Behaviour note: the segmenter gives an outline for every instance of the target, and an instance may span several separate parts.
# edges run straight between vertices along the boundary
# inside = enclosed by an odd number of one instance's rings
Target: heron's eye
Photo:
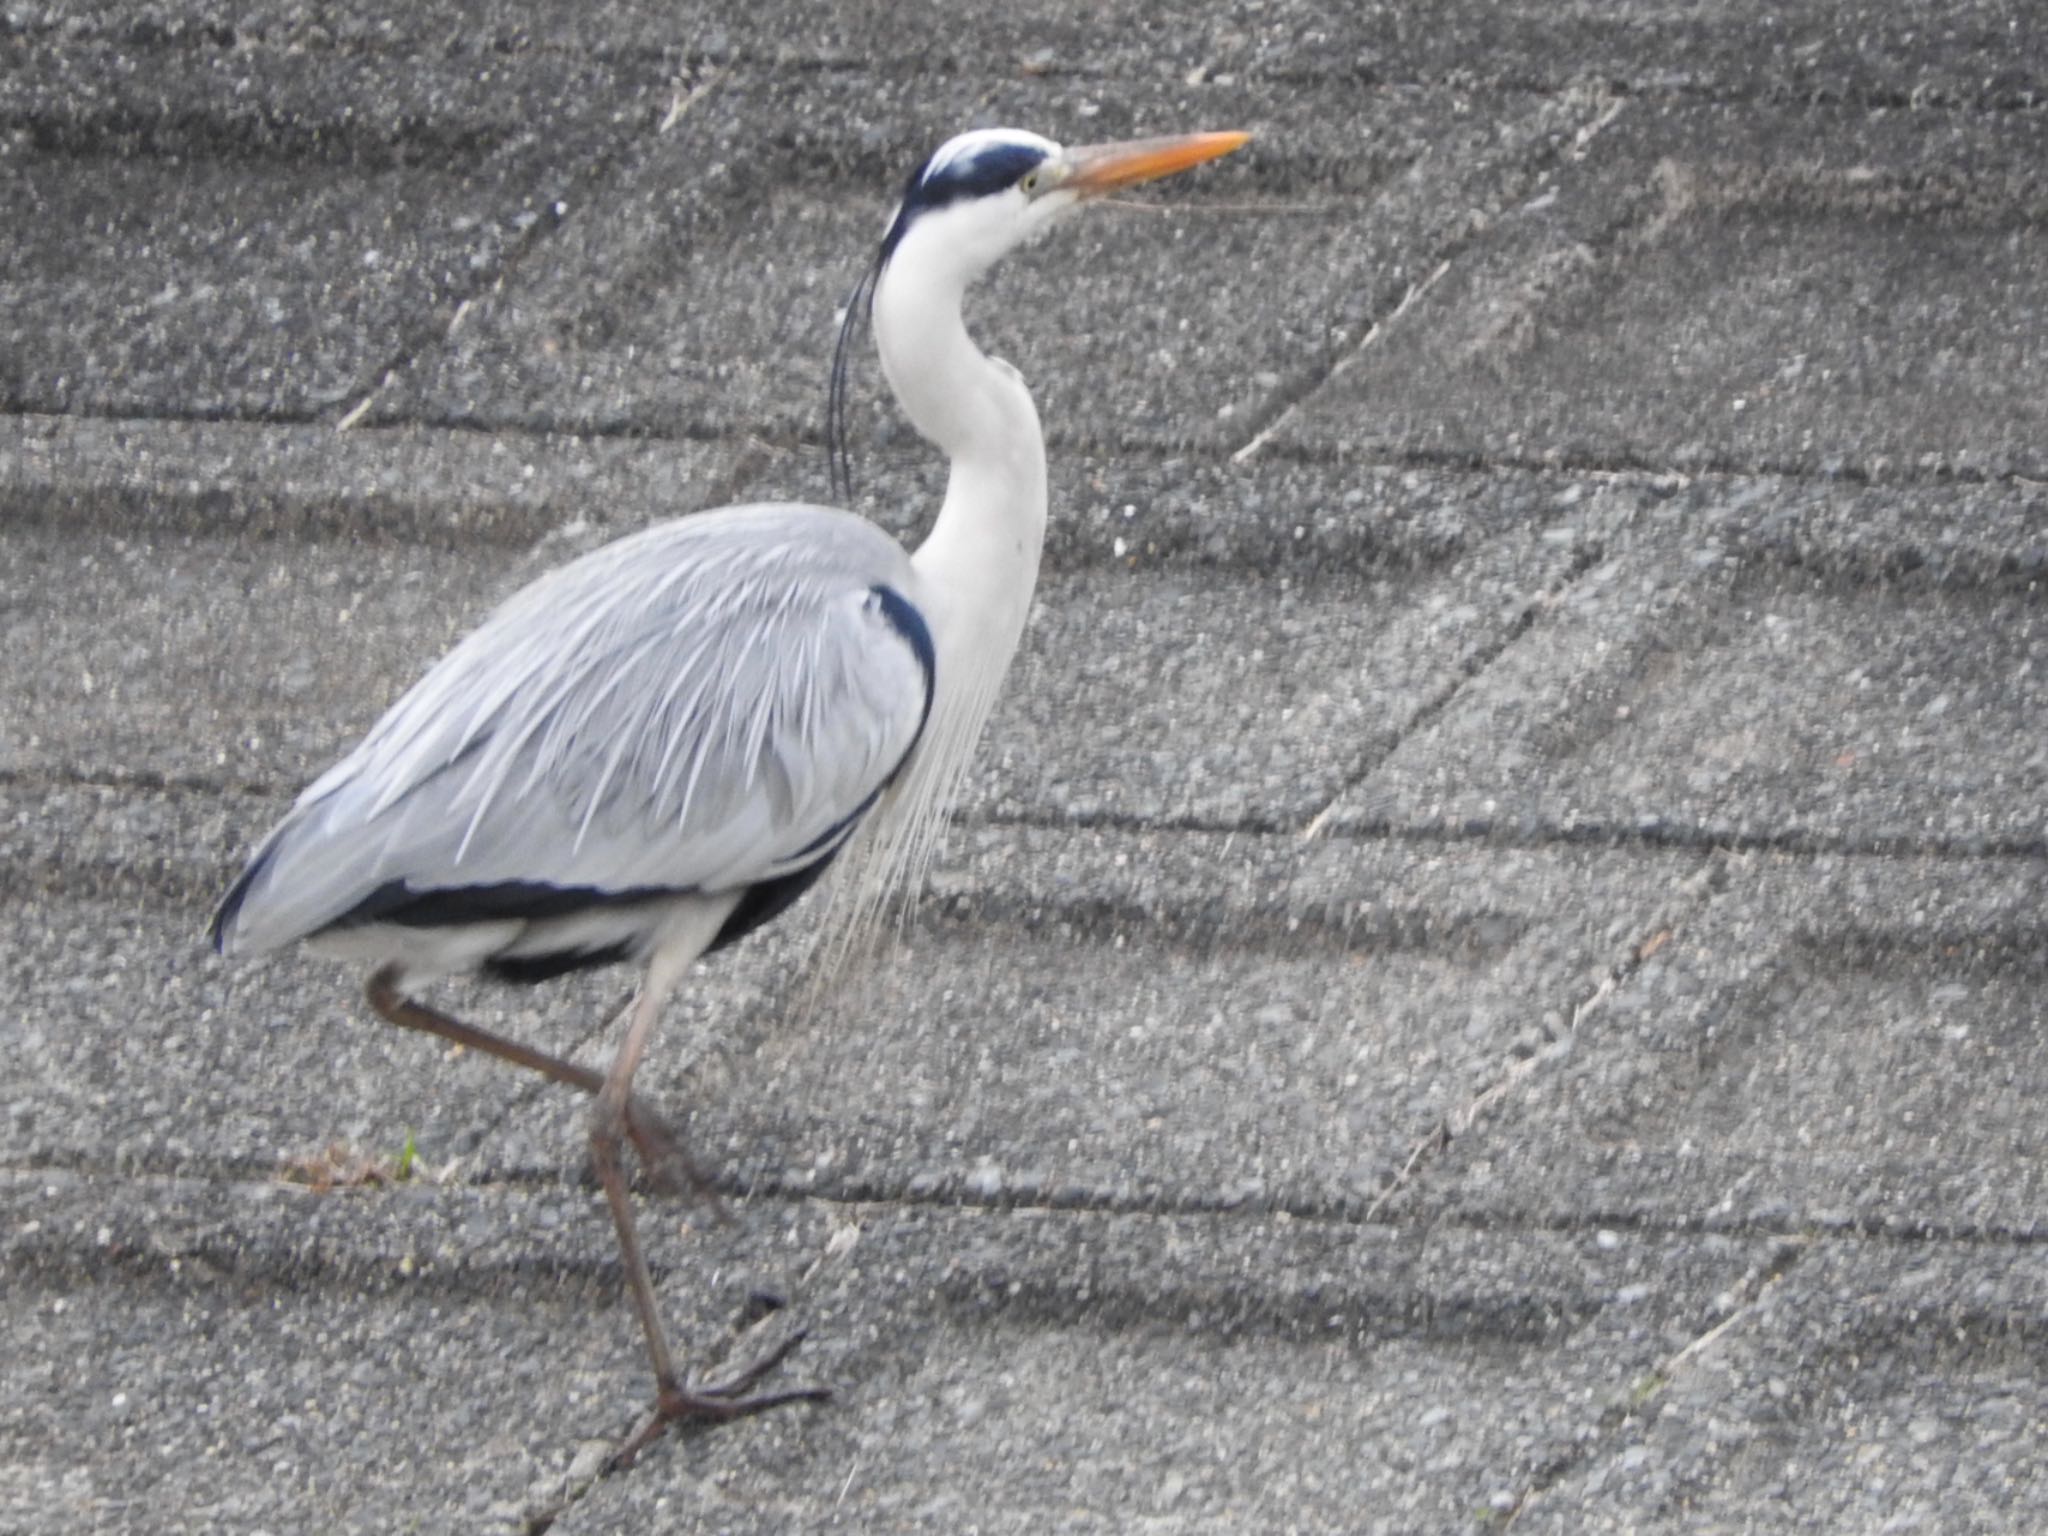
[[[1018,184],[1021,190],[1028,195],[1033,193],[1037,190],[1040,180],[1040,172],[1035,169],[1026,173],[1021,179]]]

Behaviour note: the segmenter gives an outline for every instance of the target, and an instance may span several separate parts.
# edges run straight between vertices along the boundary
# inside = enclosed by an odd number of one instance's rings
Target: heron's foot
[[[715,1425],[793,1403],[828,1401],[832,1394],[829,1388],[806,1386],[754,1393],[751,1389],[764,1377],[779,1367],[801,1344],[806,1333],[800,1329],[768,1353],[739,1370],[714,1382],[687,1386],[671,1381],[658,1382],[656,1402],[608,1463],[608,1471],[623,1471],[672,1424]]]

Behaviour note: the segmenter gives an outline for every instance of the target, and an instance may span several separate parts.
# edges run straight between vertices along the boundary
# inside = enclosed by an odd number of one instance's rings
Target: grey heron
[[[221,954],[261,952],[304,939],[314,950],[370,964],[367,998],[383,1019],[484,1051],[596,1096],[589,1141],[656,1380],[656,1405],[621,1454],[628,1458],[672,1420],[720,1420],[826,1394],[821,1389],[753,1390],[791,1345],[726,1381],[691,1385],[675,1369],[638,1239],[620,1151],[623,1136],[650,1166],[682,1154],[671,1130],[630,1088],[665,1000],[692,963],[781,913],[852,843],[862,859],[858,898],[874,904],[926,857],[1018,643],[1035,583],[1047,514],[1047,467],[1038,413],[1018,372],[978,350],[962,321],[965,290],[997,261],[1091,197],[1182,171],[1238,149],[1247,135],[1217,132],[1070,149],[1021,130],[977,130],[949,140],[913,174],[846,317],[833,367],[832,423],[841,427],[847,340],[865,310],[889,387],[917,430],[949,457],[948,487],[929,534],[913,553],[855,514],[818,505],[756,504],[689,516],[620,539],[538,579],[505,602],[392,706],[351,753],[309,786],[249,860],[212,920]],[[603,1074],[463,1023],[414,999],[423,983],[470,970],[525,983],[620,960],[645,967],[621,1043]],[[837,482],[844,431],[833,431]]]

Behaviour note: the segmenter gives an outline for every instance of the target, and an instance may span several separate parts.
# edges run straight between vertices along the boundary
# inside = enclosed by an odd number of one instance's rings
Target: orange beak
[[[1086,197],[1167,177],[1233,152],[1248,142],[1250,135],[1244,132],[1210,132],[1070,148],[1061,157],[1065,164],[1058,186]]]

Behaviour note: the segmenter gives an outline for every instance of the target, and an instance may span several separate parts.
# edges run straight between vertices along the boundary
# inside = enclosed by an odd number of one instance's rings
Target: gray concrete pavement
[[[2048,196],[2041,176],[2048,34],[2024,3],[1175,7],[561,3],[131,0],[0,5],[0,633],[0,838],[8,1070],[0,1084],[0,1531],[1938,1531],[2030,1534],[2048,1524],[2048,1267],[2041,1258],[2048,868]],[[596,1476],[647,1388],[575,1102],[372,1022],[349,974],[298,956],[225,967],[200,942],[209,907],[251,839],[436,653],[521,580],[611,535],[726,500],[824,493],[818,426],[836,313],[908,165],[951,130],[993,120],[1082,140],[1195,126],[1253,128],[1255,146],[1137,213],[1104,212],[1008,267],[975,302],[979,333],[1032,379],[1054,448],[1054,517],[1036,617],[917,920],[831,1001],[805,1004],[802,917],[704,968],[673,1006],[643,1081],[680,1111],[739,1220],[651,1197],[644,1222],[670,1323],[707,1371],[805,1327],[790,1376],[833,1383],[837,1401],[667,1442],[625,1476]],[[598,1060],[630,977],[449,992],[482,1023]],[[940,481],[865,367],[855,416],[865,511],[914,538]]]

